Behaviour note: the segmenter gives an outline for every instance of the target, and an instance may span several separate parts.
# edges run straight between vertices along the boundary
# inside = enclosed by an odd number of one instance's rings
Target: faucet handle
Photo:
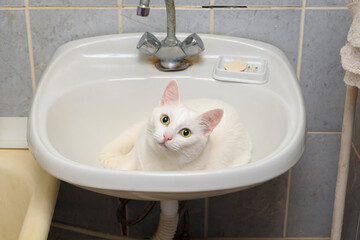
[[[200,37],[195,33],[194,33],[190,35],[181,43],[181,47],[186,55],[189,56],[195,56],[205,50],[204,45]]]
[[[139,41],[138,45],[137,43],[137,49],[138,47],[139,51],[145,54],[150,56],[154,56],[157,52],[159,49],[161,45],[160,41],[152,34],[148,32],[145,32]]]

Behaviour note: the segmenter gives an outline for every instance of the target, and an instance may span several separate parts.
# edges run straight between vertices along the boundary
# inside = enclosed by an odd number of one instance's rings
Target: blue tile
[[[29,5],[32,6],[116,6],[118,5],[118,1],[116,0],[29,0]]]
[[[346,5],[345,0],[307,0],[306,3],[307,6],[344,6]]]
[[[148,17],[141,17],[136,15],[136,9],[122,9],[121,13],[122,15],[122,33],[137,32],[166,32],[167,27],[166,24],[166,13],[165,9],[152,9]],[[176,32],[185,32],[190,33],[194,32],[199,33],[210,33],[210,10],[206,9],[180,9],[176,11]]]
[[[27,116],[29,111],[33,94],[28,46],[27,33],[25,21],[25,10],[0,10],[0,73],[0,117],[22,117]]]
[[[20,7],[25,5],[24,2],[26,1],[22,0],[0,0],[0,6],[6,6],[17,7],[21,6]]]
[[[283,237],[284,216],[285,212],[288,173],[286,173],[275,179],[253,188],[246,190],[222,196],[210,198],[209,203],[209,237],[227,237],[231,238],[260,237]]]
[[[50,60],[56,49],[68,41],[94,36],[118,33],[118,9],[57,9],[55,10],[30,10],[31,29],[34,53],[35,71],[37,81],[39,81],[42,74]]]
[[[287,237],[330,237],[335,188],[340,144],[340,134],[308,134],[304,153],[301,159],[292,170],[288,215],[287,232]]]
[[[175,6],[182,5],[197,5],[199,6],[208,5],[210,4],[210,0],[175,0]],[[133,6],[138,5],[140,1],[136,0],[122,0],[122,5]],[[164,0],[150,0],[150,7],[153,5],[163,5],[164,7]]]
[[[258,1],[250,0],[213,0],[215,1],[215,5],[234,6],[259,6],[257,5],[264,6],[301,6],[302,4],[302,0],[256,0]]]
[[[269,43],[275,45],[285,52],[293,66],[296,67],[298,52],[298,48],[300,24],[300,10],[255,10],[228,9],[224,10],[214,10],[214,33],[253,39]]]
[[[314,131],[341,131],[344,101],[345,97],[345,85],[343,80],[344,72],[341,65],[340,54],[340,48],[345,44],[347,34],[351,21],[351,17],[347,10],[306,10],[303,49],[300,82],[305,102],[307,113],[307,125],[309,130]]]

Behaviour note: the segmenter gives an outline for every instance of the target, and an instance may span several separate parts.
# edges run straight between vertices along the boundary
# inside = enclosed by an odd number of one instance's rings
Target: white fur
[[[137,124],[125,131],[116,139],[104,148],[100,156],[101,163],[106,168],[114,168],[126,170],[144,170],[151,171],[174,170],[189,170],[216,169],[240,165],[248,163],[251,158],[251,142],[248,135],[242,125],[239,115],[233,107],[226,103],[218,100],[206,99],[198,99],[185,102],[184,104],[173,102],[162,104],[155,108],[147,120]],[[224,113],[219,124],[214,129],[210,135],[204,133],[204,125],[201,121],[201,114],[214,109],[222,109]],[[186,138],[180,135],[180,129],[187,128],[191,130],[191,136]],[[170,124],[165,125],[160,122],[161,116],[165,114],[170,117]],[[172,138],[162,145],[165,133]]]

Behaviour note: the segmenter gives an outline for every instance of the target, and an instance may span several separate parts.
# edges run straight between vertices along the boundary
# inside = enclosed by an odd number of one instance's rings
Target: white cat
[[[166,87],[159,105],[152,112],[148,119],[128,129],[103,149],[99,157],[102,165],[106,168],[129,170],[146,170],[151,171],[174,170],[188,170],[217,169],[245,164],[250,161],[252,145],[248,135],[242,125],[238,114],[235,109],[228,104],[219,100],[203,99],[191,100],[182,104],[179,102],[178,85],[174,79]]]

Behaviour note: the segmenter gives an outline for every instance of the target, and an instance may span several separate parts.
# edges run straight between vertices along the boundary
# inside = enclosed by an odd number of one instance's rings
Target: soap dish
[[[228,56],[220,56],[215,66],[213,73],[213,78],[217,80],[224,81],[238,82],[249,83],[256,83],[258,84],[267,82],[267,62],[264,58],[250,57]],[[238,62],[245,63],[246,67],[244,71],[240,71],[226,70],[225,67],[228,63],[232,63],[233,62]]]

